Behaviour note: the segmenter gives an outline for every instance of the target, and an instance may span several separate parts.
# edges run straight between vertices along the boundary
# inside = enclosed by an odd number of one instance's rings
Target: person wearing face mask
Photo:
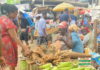
[[[16,18],[18,13],[18,10],[16,6],[8,4],[4,4],[1,6],[1,10],[0,10],[3,15],[1,16],[0,17],[0,24],[1,28],[2,40],[3,44],[2,51],[2,57],[4,58],[6,66],[7,65],[8,66],[10,70],[15,70],[16,65],[17,67],[17,63],[18,57],[17,58],[18,53],[17,55],[18,45],[21,46],[24,51],[25,56],[27,56],[31,53],[28,47],[28,46],[22,44],[22,43],[18,37],[17,34],[16,30],[16,26],[14,24],[12,20]]]

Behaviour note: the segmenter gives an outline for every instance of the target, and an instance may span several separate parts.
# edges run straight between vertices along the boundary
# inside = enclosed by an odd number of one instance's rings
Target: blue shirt
[[[88,20],[85,16],[84,18],[84,25],[87,25],[88,24]]]
[[[69,15],[64,13],[64,15],[63,13],[60,17],[60,21],[62,22],[63,21],[67,21],[67,23],[69,19]]]
[[[43,30],[46,29],[46,22],[44,18],[42,18],[36,23],[36,27],[38,31],[39,35],[40,36],[44,36],[45,35]]]
[[[80,38],[76,32],[72,32],[71,34],[73,46],[72,51],[76,52],[83,53],[84,49],[82,42]]]
[[[77,21],[77,17],[72,14],[71,16],[70,14],[70,16],[72,20]]]

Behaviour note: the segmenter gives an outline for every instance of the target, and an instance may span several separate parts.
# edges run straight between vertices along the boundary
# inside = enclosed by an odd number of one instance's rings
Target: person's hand
[[[26,32],[26,29],[21,29],[22,32]]]
[[[4,68],[6,64],[5,65],[5,61],[4,57],[0,57],[0,65],[3,69]]]
[[[24,56],[30,56],[32,52],[31,51],[28,46],[25,46],[24,49]]]

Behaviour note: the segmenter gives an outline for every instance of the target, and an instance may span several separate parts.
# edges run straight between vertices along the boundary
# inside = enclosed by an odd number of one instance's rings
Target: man
[[[38,45],[42,45],[40,44],[47,42],[46,37],[47,37],[46,30],[46,22],[45,17],[46,19],[46,14],[43,14],[43,16],[40,14],[39,13],[36,17],[37,20],[38,18],[37,24],[36,22],[36,27],[38,31],[39,36],[38,39]]]
[[[67,21],[65,22],[69,22],[69,13],[68,9],[65,9],[63,13],[63,14],[60,15],[60,22]]]
[[[28,41],[29,37],[28,32],[29,27],[29,23],[25,17],[23,17],[23,13],[21,11],[20,13],[20,23],[21,31],[20,38],[23,42],[23,39],[25,41],[27,45],[29,45]]]
[[[77,20],[77,18],[74,14],[74,11],[72,10],[70,15],[71,19],[70,25],[71,24],[76,24]]]

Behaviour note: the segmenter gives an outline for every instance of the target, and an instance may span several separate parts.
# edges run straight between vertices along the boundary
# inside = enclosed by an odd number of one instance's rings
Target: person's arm
[[[0,58],[2,55],[2,48],[1,50],[2,46],[2,42],[1,37],[1,32],[0,35]]]
[[[43,31],[46,37],[47,33],[46,32],[46,22],[44,21],[45,22],[41,24],[43,24],[42,28],[43,26]]]
[[[24,51],[25,55],[26,55],[30,54],[29,47],[22,44],[22,43],[18,37],[17,38],[17,34],[15,30],[16,29],[8,29],[8,32],[10,36],[18,45],[22,47],[22,48],[25,52]]]
[[[83,45],[86,45],[88,43],[89,39],[89,34],[88,34],[84,37],[83,41]]]
[[[2,44],[3,46],[2,39],[1,29],[1,25],[0,27],[0,57],[2,57]]]
[[[68,34],[66,43],[69,48],[72,48],[73,44],[72,43],[72,39],[70,31],[69,34]]]
[[[3,44],[2,40],[1,27],[0,28],[0,65],[2,65],[0,66],[5,65],[5,60],[3,56],[2,55],[2,48]]]

